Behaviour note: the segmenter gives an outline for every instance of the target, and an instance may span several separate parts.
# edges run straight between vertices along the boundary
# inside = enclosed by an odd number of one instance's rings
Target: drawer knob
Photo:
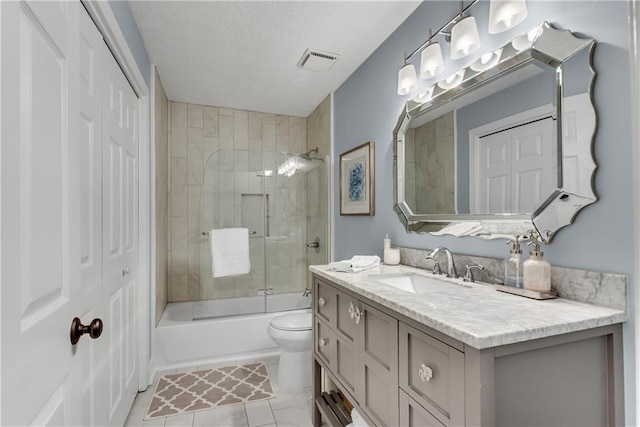
[[[424,364],[420,364],[418,374],[420,378],[423,382],[429,382],[433,377],[433,372],[432,368]]]
[[[355,323],[358,324],[360,323],[361,317],[363,314],[363,312],[358,308],[360,307],[356,307],[355,309],[355,313],[354,315],[355,319]]]
[[[327,302],[325,298],[321,297],[318,300],[318,306],[321,307],[325,306]]]
[[[328,345],[328,339],[324,338],[320,338],[318,341],[319,348],[320,347],[326,347],[324,346]]]
[[[356,313],[355,308],[352,302],[350,302],[348,312],[350,316],[351,319],[354,319]]]

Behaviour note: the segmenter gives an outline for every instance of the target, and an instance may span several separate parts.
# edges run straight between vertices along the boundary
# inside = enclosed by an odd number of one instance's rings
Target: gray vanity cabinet
[[[349,397],[354,399],[365,415],[377,425],[398,425],[399,420],[398,407],[398,323],[396,319],[376,309],[345,292],[339,291],[327,283],[314,277],[314,293],[319,296],[314,302],[315,324],[314,347],[317,359],[323,362]]]
[[[314,274],[314,359],[313,366],[314,398],[321,396],[322,371],[360,412],[370,426],[498,426],[502,427],[575,425],[586,426],[622,426],[624,422],[621,327],[619,323],[493,347],[479,349],[459,341],[353,291]],[[313,422],[316,427],[322,424],[320,410],[315,409]]]

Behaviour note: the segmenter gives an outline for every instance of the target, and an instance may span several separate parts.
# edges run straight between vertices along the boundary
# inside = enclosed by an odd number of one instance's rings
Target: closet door
[[[107,365],[107,402],[110,425],[123,425],[137,391],[137,356],[136,291],[138,271],[138,193],[138,99],[112,55],[105,56],[105,74],[103,104],[103,172],[102,179],[103,197],[102,201],[103,277],[103,298],[105,306],[105,324],[109,328],[103,344],[107,346],[104,352],[110,355]]]
[[[1,200],[0,221],[1,249],[0,263],[1,339],[1,425],[13,426],[22,425],[81,425],[82,379],[75,350],[70,341],[70,326],[73,318],[82,314],[79,310],[80,280],[80,203],[78,127],[78,88],[77,61],[79,3],[62,1],[38,2],[22,1],[18,2],[0,2],[0,85],[2,93],[0,111],[0,170]]]
[[[100,33],[85,10],[80,8],[79,66],[77,72],[79,87],[79,125],[80,209],[80,258],[81,280],[78,311],[80,318],[87,321],[96,318],[106,319],[102,294],[102,135],[102,107],[105,57],[110,54]],[[106,323],[103,335],[98,341],[83,338],[76,346],[77,367],[82,373],[82,419],[81,425],[86,426],[105,425],[108,416],[106,408],[102,402],[107,401],[107,391],[100,379],[106,374],[104,368],[110,355],[104,353],[103,342],[110,333],[110,325]]]

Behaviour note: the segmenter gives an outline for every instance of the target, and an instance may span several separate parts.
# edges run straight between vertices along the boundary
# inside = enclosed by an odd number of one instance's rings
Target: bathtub
[[[167,305],[155,332],[153,369],[157,372],[169,369],[193,366],[203,364],[270,356],[278,354],[280,350],[267,335],[267,328],[272,318],[282,314],[285,308],[289,307],[288,313],[309,312],[310,298],[295,294],[268,295],[267,309],[274,312],[216,317],[221,315],[223,308],[237,308],[236,314],[252,304],[259,304],[258,308],[264,310],[264,297],[252,297],[222,300],[171,303]]]

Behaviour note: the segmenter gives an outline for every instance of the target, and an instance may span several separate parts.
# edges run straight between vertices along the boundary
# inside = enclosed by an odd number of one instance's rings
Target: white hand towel
[[[248,228],[226,228],[224,229],[213,229],[210,233],[210,241],[212,261],[212,273],[214,278],[243,274],[248,274],[250,271],[250,263],[248,233]]]
[[[451,223],[443,228],[439,231],[430,233],[434,235],[439,235],[450,234],[459,237],[470,235],[473,235],[483,229],[482,224],[478,222],[474,221],[463,221],[465,222]]]
[[[363,271],[380,265],[380,258],[376,255],[372,256],[355,256],[348,260],[344,260],[335,262],[331,262],[328,266],[329,270],[345,272],[354,272],[352,273]]]
[[[370,427],[367,423],[362,417],[358,411],[354,408],[353,408],[351,412],[352,423],[354,427]]]

